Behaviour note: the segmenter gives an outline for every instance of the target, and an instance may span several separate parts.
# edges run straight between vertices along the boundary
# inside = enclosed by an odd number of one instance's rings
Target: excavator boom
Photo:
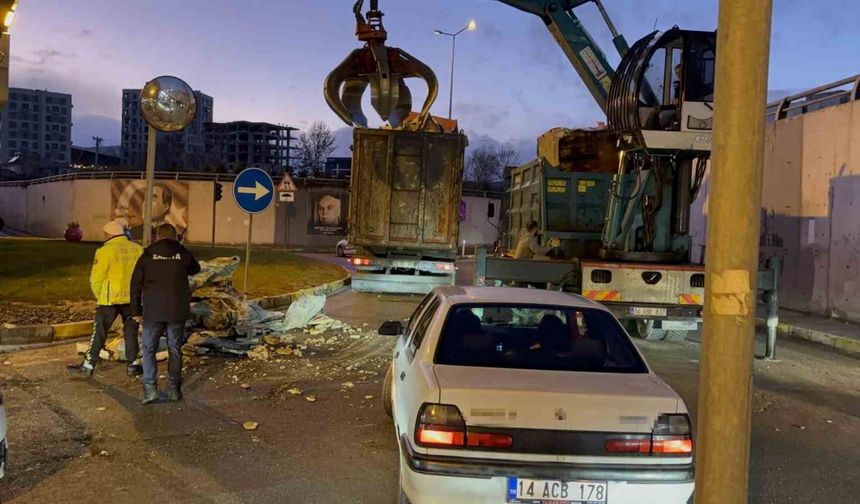
[[[622,57],[628,49],[627,41],[617,31],[608,16],[600,0],[496,0],[520,10],[540,17],[566,55],[602,110],[607,112],[610,87],[615,73],[614,68],[573,11],[577,7],[592,2],[597,5],[613,36],[613,43]]]

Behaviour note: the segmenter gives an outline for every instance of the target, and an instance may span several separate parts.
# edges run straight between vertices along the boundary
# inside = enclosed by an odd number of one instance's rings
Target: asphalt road
[[[394,503],[397,478],[397,450],[391,424],[382,411],[380,399],[381,378],[394,341],[370,333],[381,321],[407,317],[419,297],[348,293],[330,298],[325,312],[366,331],[358,338],[328,333],[324,343],[314,342],[318,336],[303,335],[298,341],[307,344],[302,357],[276,357],[262,362],[215,357],[191,360],[186,382],[187,400],[179,404],[138,405],[139,383],[126,377],[122,366],[109,362],[93,380],[73,379],[65,375],[64,365],[75,360],[73,345],[22,351],[6,355],[0,373],[10,424],[10,460],[6,478],[0,484],[0,499],[12,503],[76,502],[287,503]],[[797,343],[780,342],[780,363],[756,362],[750,503],[852,503],[860,493],[857,471],[860,462],[860,367],[856,360]],[[679,391],[696,416],[697,398],[698,343],[639,343],[654,369]],[[242,425],[246,420],[260,423],[255,431],[246,431]],[[301,388],[303,395],[291,395],[290,388]]]

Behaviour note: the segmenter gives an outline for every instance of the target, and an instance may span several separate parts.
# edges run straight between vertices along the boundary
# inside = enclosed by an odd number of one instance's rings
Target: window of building
[[[17,141],[13,140],[9,140],[7,143],[10,149],[14,149],[17,148]]]
[[[22,149],[23,148],[28,148],[29,146],[29,142],[25,140],[21,142]]]
[[[28,111],[30,110],[30,106],[29,103],[23,103],[22,106],[22,110],[26,110]]]
[[[20,97],[21,96],[17,93],[12,92],[10,95],[11,100],[18,100]]]
[[[17,128],[17,122],[13,121],[10,121],[9,124],[9,128],[12,129]]]
[[[9,108],[12,110],[17,110],[18,106],[19,105],[15,102],[10,102],[9,104]]]

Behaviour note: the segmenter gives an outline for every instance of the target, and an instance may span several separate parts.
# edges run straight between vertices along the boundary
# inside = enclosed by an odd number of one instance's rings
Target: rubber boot
[[[182,398],[181,384],[168,384],[167,392],[168,400],[172,402],[179,402]]]
[[[129,364],[127,367],[127,375],[130,377],[134,377],[141,376],[143,373],[142,365],[138,364]]]
[[[158,389],[155,384],[143,384],[144,396],[141,402],[144,405],[153,403],[157,401],[159,397]]]

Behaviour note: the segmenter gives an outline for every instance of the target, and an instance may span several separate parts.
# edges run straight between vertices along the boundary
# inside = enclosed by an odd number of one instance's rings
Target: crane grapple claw
[[[438,79],[430,67],[399,48],[386,46],[387,33],[382,24],[383,13],[377,9],[377,1],[372,1],[366,20],[361,14],[362,0],[357,0],[354,9],[357,20],[356,36],[359,40],[365,42],[365,46],[354,51],[326,77],[324,88],[324,96],[331,109],[348,125],[367,127],[368,121],[361,104],[363,96],[369,86],[371,90],[371,104],[381,118],[393,127],[399,127],[412,110],[412,94],[404,79],[420,78],[426,81],[428,92],[419,116],[421,122],[427,117],[439,91]]]

